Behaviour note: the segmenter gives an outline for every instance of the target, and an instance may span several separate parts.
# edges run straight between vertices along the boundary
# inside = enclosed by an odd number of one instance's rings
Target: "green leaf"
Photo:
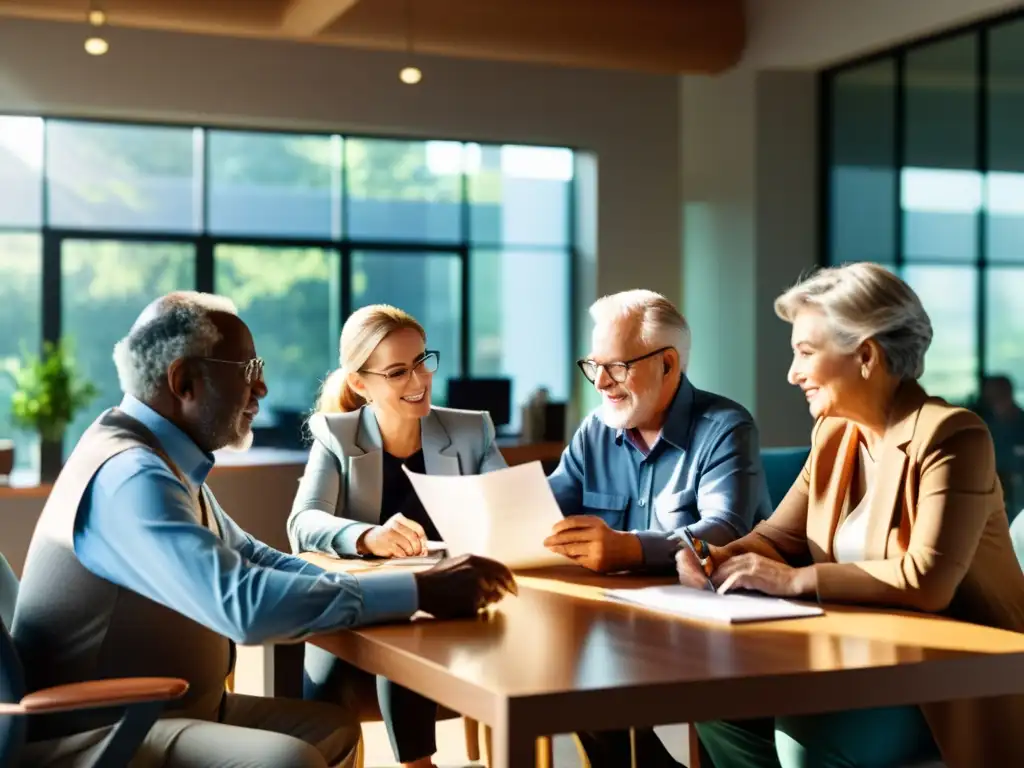
[[[69,340],[56,344],[45,342],[41,356],[23,351],[23,359],[10,370],[16,388],[11,399],[11,418],[13,425],[22,429],[36,431],[46,440],[59,440],[77,412],[88,405],[99,393],[93,383],[79,376],[76,371]]]

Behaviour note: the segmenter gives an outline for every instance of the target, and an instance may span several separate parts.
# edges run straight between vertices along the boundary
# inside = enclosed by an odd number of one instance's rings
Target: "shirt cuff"
[[[367,531],[375,526],[365,523],[354,522],[347,525],[339,532],[335,536],[332,542],[332,546],[338,555],[347,556],[354,556],[358,555],[357,548],[357,543],[360,537]]]
[[[715,517],[705,517],[686,527],[694,538],[701,539],[714,546],[725,546],[740,537],[732,525],[723,518]]]
[[[635,534],[639,538],[643,554],[645,570],[662,571],[675,569],[675,554],[679,546],[679,542],[669,538],[670,533],[657,531],[639,531]]]
[[[363,576],[355,576],[362,594],[362,610],[359,624],[370,624],[409,619],[418,609],[418,589],[414,573],[376,573]]]

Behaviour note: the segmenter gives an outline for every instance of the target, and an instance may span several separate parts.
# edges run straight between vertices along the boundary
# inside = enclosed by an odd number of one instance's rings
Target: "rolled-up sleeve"
[[[749,533],[754,523],[763,500],[764,480],[757,429],[752,422],[742,422],[724,430],[710,449],[706,463],[701,469],[697,489],[697,503],[700,520],[687,527],[692,535],[717,546],[723,546]]]
[[[319,632],[373,622],[408,618],[415,611],[418,598],[413,574],[376,574],[363,578],[324,571],[309,564],[290,561],[274,568],[279,559],[247,537],[241,551],[230,545],[239,537],[232,526],[225,542],[196,521],[187,489],[154,454],[132,450],[110,460],[98,473],[76,519],[74,545],[80,561],[92,573],[161,604],[240,644],[257,644],[273,640],[298,640]]]

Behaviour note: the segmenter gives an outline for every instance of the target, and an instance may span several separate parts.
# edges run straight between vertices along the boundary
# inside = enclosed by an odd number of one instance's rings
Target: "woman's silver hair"
[[[232,301],[222,296],[191,291],[182,291],[165,295],[145,310],[125,337],[116,343],[112,354],[122,391],[145,402],[157,394],[172,362],[179,358],[209,356],[214,346],[220,340],[220,334],[210,317],[210,313],[225,313],[237,315],[237,309]]]
[[[775,311],[780,318],[791,323],[802,308],[812,308],[821,312],[828,322],[834,343],[841,352],[850,353],[866,340],[873,339],[881,348],[888,371],[900,379],[918,379],[924,372],[925,356],[933,337],[932,324],[917,295],[907,283],[883,267],[873,263],[860,262],[822,269],[782,294],[775,302]]]
[[[634,289],[602,297],[589,308],[590,315],[595,324],[617,319],[632,319],[639,322],[641,338],[645,345],[656,347],[672,347],[678,351],[682,371],[686,371],[691,347],[691,332],[686,320],[673,303],[659,293],[643,289]]]

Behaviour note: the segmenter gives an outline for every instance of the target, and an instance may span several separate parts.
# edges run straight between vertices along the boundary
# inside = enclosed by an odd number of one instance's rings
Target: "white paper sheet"
[[[403,467],[424,507],[443,538],[449,555],[474,554],[491,558],[515,570],[568,564],[573,562],[544,548],[543,542],[555,524],[563,518],[539,461],[478,475],[444,476],[414,473]]]
[[[664,613],[731,624],[816,616],[825,613],[819,606],[800,604],[773,597],[745,595],[722,594],[676,585],[632,589],[606,590],[605,594],[613,599]]]

